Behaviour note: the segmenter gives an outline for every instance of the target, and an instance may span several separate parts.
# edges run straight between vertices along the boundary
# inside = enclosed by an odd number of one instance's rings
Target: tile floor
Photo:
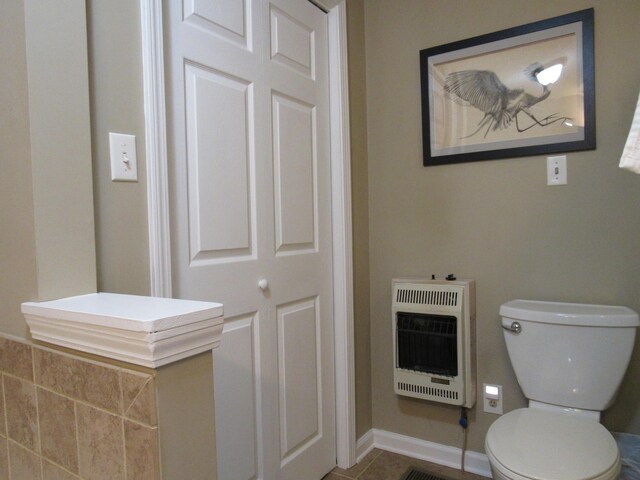
[[[433,474],[450,480],[487,480],[485,477],[438,465],[382,450],[378,449],[373,449],[369,454],[353,467],[347,470],[336,468],[322,479],[325,480],[399,480],[409,467],[414,466]]]

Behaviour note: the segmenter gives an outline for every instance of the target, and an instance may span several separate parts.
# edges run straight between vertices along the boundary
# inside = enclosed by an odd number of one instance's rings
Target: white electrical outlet
[[[124,181],[135,182],[138,180],[137,175],[137,161],[135,136],[133,135],[115,133],[109,132],[110,157],[111,163],[112,181]]]
[[[551,186],[566,185],[567,183],[567,170],[566,155],[558,156],[547,157],[547,185]]]
[[[503,414],[502,387],[499,385],[484,384],[483,387],[484,411],[490,413],[501,415]]]

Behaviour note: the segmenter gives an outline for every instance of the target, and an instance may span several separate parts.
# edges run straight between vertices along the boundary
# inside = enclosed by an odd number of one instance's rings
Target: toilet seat
[[[523,408],[504,415],[492,424],[486,436],[485,449],[493,468],[505,478],[516,480],[606,480],[618,478],[621,462],[617,445],[611,434],[600,424],[594,420],[528,408]]]

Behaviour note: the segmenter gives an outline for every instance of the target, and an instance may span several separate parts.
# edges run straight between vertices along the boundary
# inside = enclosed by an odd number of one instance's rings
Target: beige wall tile
[[[9,480],[8,462],[8,442],[5,437],[0,437],[0,480]]]
[[[82,478],[88,480],[124,480],[124,444],[122,418],[83,404],[78,402],[77,411],[79,454],[79,473]]]
[[[28,450],[9,440],[9,454],[11,469],[10,480],[41,480],[40,457]]]
[[[44,459],[43,458],[42,464],[43,480],[77,480],[80,478],[70,473],[56,465],[53,464]]]
[[[124,411],[126,412],[136,398],[139,394],[141,389],[151,377],[150,375],[142,374],[143,373],[122,371],[121,374],[123,393]]]
[[[157,428],[151,428],[132,422],[125,420],[125,448],[126,452],[127,480],[160,480],[159,456]]]
[[[28,380],[33,381],[33,373],[32,350],[31,346],[27,344],[2,337],[0,337],[0,370],[15,376]]]
[[[121,371],[125,416],[130,419],[138,421],[150,426],[155,426],[157,423],[155,389],[155,383],[152,375],[137,374]]]
[[[78,460],[75,409],[73,400],[39,388],[37,389],[41,448],[41,452],[43,456],[74,473],[78,473]]]
[[[5,393],[7,425],[8,437],[25,446],[33,451],[39,451],[38,430],[35,386],[31,382],[3,375],[3,381]]]
[[[116,413],[122,413],[122,404],[121,389],[118,369],[100,365],[90,361],[38,348],[34,350],[36,383],[47,388],[71,397],[110,411]]]
[[[0,480],[126,480],[160,480],[160,468],[155,383],[153,375],[111,367],[48,349],[15,342],[0,337],[0,352],[2,367],[13,373],[8,374],[0,372]],[[21,360],[29,364],[29,368],[20,369]],[[35,378],[36,383],[29,381],[21,377]],[[125,411],[129,420],[123,425]],[[27,370],[34,372],[32,377],[27,374]]]

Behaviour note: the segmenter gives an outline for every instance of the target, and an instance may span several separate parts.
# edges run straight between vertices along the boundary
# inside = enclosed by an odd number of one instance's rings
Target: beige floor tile
[[[373,461],[382,453],[382,450],[374,449],[366,455],[361,461],[352,467],[348,469],[335,468],[332,473],[338,474],[344,477],[352,479],[356,479],[366,468],[370,466]]]
[[[392,480],[399,479],[402,475],[415,461],[411,458],[383,451],[372,463],[358,479],[361,480]]]
[[[336,473],[331,472],[322,479],[323,480],[343,480],[351,478],[352,477],[348,477],[336,474]]]
[[[487,480],[486,478],[473,474],[463,472],[459,470],[434,464],[409,457],[381,450],[374,450],[359,464],[347,470],[338,469],[334,469],[332,473],[323,480],[343,480],[347,479],[368,480],[399,480],[410,467],[415,467],[425,471],[449,480]]]

